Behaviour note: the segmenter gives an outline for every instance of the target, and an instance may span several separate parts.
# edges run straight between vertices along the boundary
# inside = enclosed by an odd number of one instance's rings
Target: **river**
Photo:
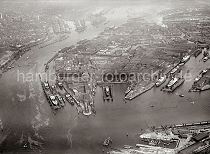
[[[60,49],[73,44],[82,39],[90,39],[98,35],[106,26],[102,26],[99,28],[91,27],[84,33],[80,34],[73,32],[67,40],[59,42],[41,49],[35,47],[20,58],[15,64],[15,68],[10,70],[4,74],[0,80],[0,119],[3,125],[4,130],[0,135],[6,138],[2,145],[1,149],[5,151],[16,151],[23,152],[27,151],[33,153],[41,152],[46,153],[95,154],[101,154],[103,148],[101,144],[106,137],[110,136],[113,140],[113,147],[120,147],[126,144],[135,144],[137,135],[141,130],[153,126],[158,126],[166,124],[173,124],[206,120],[210,120],[210,98],[209,91],[198,93],[189,93],[188,90],[194,81],[187,81],[172,94],[168,94],[160,91],[160,88],[154,88],[146,93],[127,103],[123,100],[124,96],[124,92],[126,89],[126,85],[115,85],[113,88],[114,102],[103,102],[101,88],[98,87],[95,99],[96,116],[86,117],[77,114],[76,109],[67,104],[64,109],[60,110],[56,115],[53,114],[49,105],[45,99],[40,84],[39,80],[30,82],[26,82],[18,81],[17,72],[23,72],[25,73],[30,72],[33,74],[43,71],[44,64],[48,60]],[[210,60],[205,63],[200,61],[201,55],[197,58],[192,57],[184,66],[183,73],[189,70],[193,78],[197,75],[200,70],[204,69],[210,65]],[[175,93],[180,93],[185,95],[185,97],[180,97]],[[27,144],[28,140],[32,144]],[[114,23],[116,25],[121,23]]]

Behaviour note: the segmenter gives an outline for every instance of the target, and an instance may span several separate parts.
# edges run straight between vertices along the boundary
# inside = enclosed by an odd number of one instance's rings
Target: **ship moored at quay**
[[[46,82],[41,81],[42,88],[48,102],[53,110],[56,110],[62,107],[60,106],[58,98],[54,95],[53,94],[51,90],[50,89],[49,83],[45,81]]]
[[[188,91],[191,92],[197,92],[204,91],[210,89],[210,75],[209,77],[210,72],[210,68],[209,68],[202,70],[194,80],[194,82],[190,90]]]
[[[130,88],[126,90],[129,91],[125,97],[125,99],[130,100],[131,100],[144,93],[151,89],[156,85],[156,87],[158,87],[163,84],[166,80],[169,74],[169,76],[170,76],[175,74],[181,70],[181,66],[182,66],[190,59],[191,55],[186,55],[181,59],[179,63],[169,70],[170,71],[163,76],[159,78],[158,78],[156,82],[155,83],[153,82],[144,87],[142,87],[139,89],[132,89]],[[172,77],[172,78],[167,85],[162,90],[164,89],[164,91],[172,92],[182,84],[184,83],[185,79],[183,78]],[[168,88],[169,87],[171,88]]]
[[[144,87],[139,88],[141,89],[131,90],[125,97],[125,99],[130,100],[131,100],[144,93],[151,89],[155,86],[155,83],[153,82]]]
[[[182,84],[184,83],[185,79],[182,77],[173,77],[165,87],[164,86],[162,90],[168,92],[172,92]]]
[[[55,86],[57,85],[52,85],[51,87],[47,81],[42,81],[40,76],[41,85],[44,93],[48,102],[53,110],[57,111],[59,109],[65,106],[66,101],[67,102],[72,106],[76,105],[75,106],[78,111],[78,113],[82,113],[85,116],[89,116],[93,114],[96,114],[96,112],[93,105],[89,104],[88,102],[84,102],[82,103],[77,100],[73,95],[68,92],[66,88],[61,84],[63,83],[57,83],[58,87]],[[55,89],[59,87],[59,88],[63,90],[63,94],[61,94]]]

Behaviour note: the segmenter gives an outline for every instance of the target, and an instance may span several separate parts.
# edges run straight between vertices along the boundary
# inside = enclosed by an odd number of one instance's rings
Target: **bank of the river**
[[[101,154],[103,148],[101,144],[106,137],[110,136],[113,141],[113,147],[121,147],[125,144],[135,144],[137,134],[143,129],[153,126],[158,126],[168,124],[187,123],[201,121],[210,120],[209,91],[198,93],[187,93],[193,81],[187,81],[172,94],[162,93],[159,88],[155,88],[131,101],[125,102],[124,95],[127,85],[115,85],[113,89],[114,102],[103,102],[102,93],[102,89],[98,87],[96,92],[95,105],[97,111],[96,116],[92,116],[88,118],[83,116],[78,116],[76,110],[69,105],[55,115],[51,111],[51,109],[42,92],[39,80],[22,83],[22,76],[16,76],[22,72],[35,74],[39,72],[44,72],[44,64],[60,49],[71,45],[82,39],[90,39],[94,37],[103,30],[104,27],[98,28],[90,27],[84,34],[72,33],[69,38],[61,42],[56,43],[40,49],[37,46],[28,52],[15,63],[15,68],[10,70],[3,75],[0,81],[0,117],[5,131],[1,134],[4,136],[8,135],[2,145],[5,150],[28,151],[30,146],[35,149],[41,147],[43,153],[51,153],[94,154]],[[199,61],[200,55],[196,60],[193,56],[185,65],[182,72],[186,72],[189,70],[193,77],[192,78],[196,77],[198,72],[210,65],[210,60],[205,63]],[[186,97],[180,97],[175,93],[182,93]],[[37,141],[42,144],[36,145]],[[32,143],[31,146],[28,142]]]

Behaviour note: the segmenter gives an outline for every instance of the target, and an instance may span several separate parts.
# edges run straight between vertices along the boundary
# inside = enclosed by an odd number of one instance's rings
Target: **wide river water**
[[[101,154],[103,148],[101,144],[106,137],[110,136],[113,141],[113,147],[120,147],[126,144],[135,144],[137,135],[141,130],[153,126],[158,126],[166,124],[172,124],[210,120],[210,91],[206,91],[201,93],[189,93],[188,90],[191,86],[193,81],[187,81],[172,94],[168,94],[160,91],[160,88],[154,88],[146,93],[127,103],[123,100],[124,96],[124,92],[126,89],[126,85],[115,85],[113,88],[114,102],[103,102],[101,89],[98,86],[95,100],[95,104],[97,113],[95,116],[85,117],[77,114],[76,109],[68,104],[54,116],[49,105],[45,99],[40,84],[39,80],[27,82],[18,81],[18,72],[30,72],[34,74],[42,71],[44,64],[48,60],[60,49],[73,44],[82,39],[90,39],[96,36],[103,30],[105,26],[99,28],[89,27],[85,33],[72,33],[70,37],[66,41],[59,42],[41,49],[35,47],[20,58],[15,64],[15,68],[10,70],[4,74],[0,80],[0,119],[4,130],[1,134],[1,140],[5,139],[0,148],[6,151],[19,151],[19,153],[26,151],[33,153],[37,153],[39,151],[29,150],[30,145],[24,143],[31,142],[31,149],[36,149],[36,143],[43,153],[95,154]],[[192,57],[184,66],[183,72],[190,70],[193,79],[198,74],[200,70],[204,69],[210,65],[210,61],[203,63],[200,57],[196,58]],[[177,93],[185,94],[185,97],[179,97]]]

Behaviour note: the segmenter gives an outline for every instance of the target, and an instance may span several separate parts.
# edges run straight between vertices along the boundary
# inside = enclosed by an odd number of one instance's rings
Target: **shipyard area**
[[[5,0],[0,6],[0,49],[0,153],[35,153],[58,154],[62,153],[77,154],[177,154],[210,154],[210,19],[210,3],[204,0],[195,1],[191,3],[186,0],[174,2],[170,1],[128,2],[99,2],[95,4],[94,0],[78,2],[56,1],[19,2],[15,3]]]

